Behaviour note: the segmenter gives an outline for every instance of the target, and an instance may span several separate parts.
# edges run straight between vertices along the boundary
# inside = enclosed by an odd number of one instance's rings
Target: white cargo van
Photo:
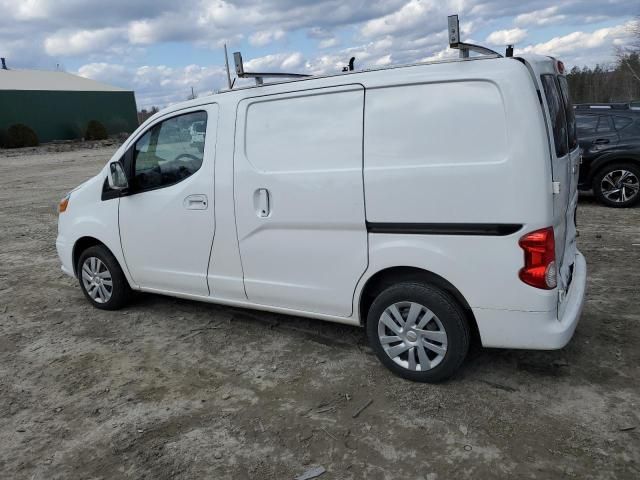
[[[77,278],[86,298],[99,309],[122,308],[131,289],[233,306],[260,309],[365,327],[373,350],[388,368],[407,379],[434,382],[449,377],[462,363],[474,334],[485,347],[556,349],[565,346],[574,332],[585,299],[586,263],[576,247],[575,218],[579,157],[574,116],[561,63],[550,57],[503,58],[487,56],[306,78],[234,89],[170,107],[149,119],[122,145],[101,172],[61,200],[57,244],[63,271]],[[190,127],[204,125],[204,146],[193,144]]]

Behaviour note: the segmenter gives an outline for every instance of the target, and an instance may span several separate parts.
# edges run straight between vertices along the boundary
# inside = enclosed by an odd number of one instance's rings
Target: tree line
[[[578,103],[602,103],[640,101],[640,55],[636,52],[618,54],[617,61],[613,67],[597,65],[593,68],[587,67],[573,67],[567,75],[573,102]]]
[[[640,101],[640,15],[630,26],[630,40],[627,45],[617,47],[616,55],[617,59],[613,65],[597,65],[592,68],[587,67],[579,68],[574,66],[567,75],[572,97],[574,103],[607,103]]]

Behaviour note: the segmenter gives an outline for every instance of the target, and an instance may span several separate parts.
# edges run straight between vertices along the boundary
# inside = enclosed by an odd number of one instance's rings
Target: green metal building
[[[35,131],[40,142],[56,140],[75,139],[84,137],[88,121],[95,120],[102,122],[110,135],[123,132],[132,133],[138,125],[136,104],[133,91],[125,90],[64,72],[0,69],[0,139],[12,124],[25,124]]]

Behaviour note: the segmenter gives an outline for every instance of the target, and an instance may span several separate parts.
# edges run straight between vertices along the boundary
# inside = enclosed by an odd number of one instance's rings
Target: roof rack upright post
[[[495,51],[485,47],[473,44],[461,42],[460,39],[460,31],[458,15],[452,15],[448,17],[448,27],[449,47],[453,49],[458,49],[460,52],[460,58],[469,58],[470,51],[474,51],[481,54],[502,57],[502,55]]]

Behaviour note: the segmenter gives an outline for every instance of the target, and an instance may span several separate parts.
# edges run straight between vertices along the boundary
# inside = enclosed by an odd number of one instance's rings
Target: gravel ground
[[[315,466],[326,470],[321,479],[577,478],[582,479],[640,478],[640,308],[640,208],[628,210],[605,209],[586,197],[579,207],[580,246],[589,264],[588,301],[574,338],[564,350],[552,352],[474,349],[456,378],[442,386],[415,384],[397,378],[381,366],[368,347],[361,329],[292,317],[242,310],[151,295],[139,295],[126,310],[105,313],[89,306],[75,281],[61,274],[55,248],[57,202],[64,193],[93,174],[108,160],[115,146],[87,144],[0,152],[0,477],[21,479],[130,478],[292,479]],[[373,400],[358,416],[354,414]]]

